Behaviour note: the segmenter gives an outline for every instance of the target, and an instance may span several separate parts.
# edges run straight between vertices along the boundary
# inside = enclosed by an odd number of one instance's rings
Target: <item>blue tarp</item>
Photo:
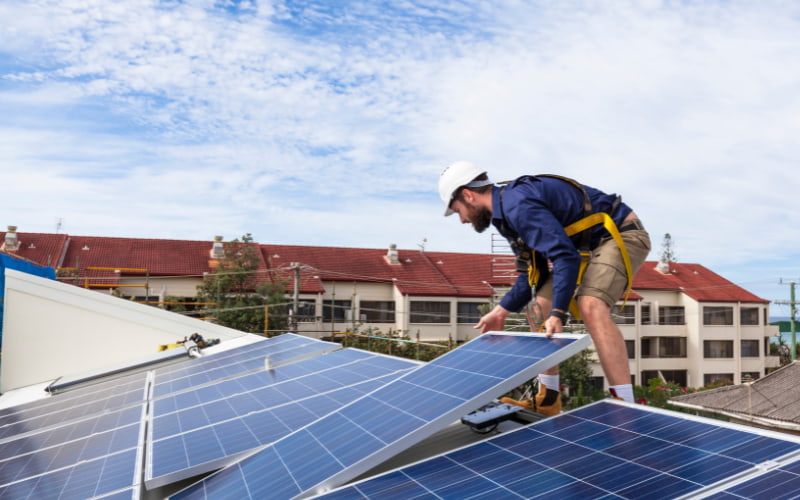
[[[29,261],[23,260],[4,253],[0,253],[0,351],[2,348],[2,332],[4,304],[5,282],[5,269],[7,268],[16,270],[30,274],[55,280],[55,269],[51,267],[40,266]]]

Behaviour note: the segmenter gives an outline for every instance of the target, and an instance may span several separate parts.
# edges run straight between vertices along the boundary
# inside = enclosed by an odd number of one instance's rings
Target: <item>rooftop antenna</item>
[[[425,244],[427,243],[427,238],[423,238],[421,244],[419,244],[417,245],[421,248],[421,252],[424,252],[425,248]]]
[[[64,222],[64,218],[56,218],[56,234],[60,234],[59,233],[63,226]]]

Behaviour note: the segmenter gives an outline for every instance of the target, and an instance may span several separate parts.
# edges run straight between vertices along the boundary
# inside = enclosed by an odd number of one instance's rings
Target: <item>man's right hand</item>
[[[499,305],[496,305],[491,311],[482,317],[474,327],[476,329],[480,329],[482,334],[488,331],[501,331],[504,329],[505,321],[510,312]]]

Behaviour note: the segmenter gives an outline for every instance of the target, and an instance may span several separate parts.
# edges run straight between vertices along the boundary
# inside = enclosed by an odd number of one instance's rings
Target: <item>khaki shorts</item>
[[[614,304],[621,299],[627,287],[627,274],[621,252],[615,241],[610,237],[601,241],[600,245],[592,251],[591,259],[585,270],[581,284],[577,287],[576,296],[592,296],[600,299],[613,308]],[[632,270],[634,275],[646,259],[651,249],[649,234],[643,228],[620,233],[628,254]],[[536,290],[536,295],[552,301],[552,276]]]

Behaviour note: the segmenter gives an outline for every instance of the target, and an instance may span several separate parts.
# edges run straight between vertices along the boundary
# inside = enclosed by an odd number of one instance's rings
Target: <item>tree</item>
[[[269,331],[278,331],[286,329],[286,283],[275,283],[266,276],[261,276],[257,273],[261,260],[259,247],[253,243],[252,237],[248,232],[241,240],[235,239],[225,245],[225,256],[220,259],[215,272],[207,274],[197,289],[197,301],[217,303],[211,310],[207,311],[215,316],[218,324],[251,333],[264,333],[266,328],[265,323],[265,306],[269,306]]]
[[[564,404],[574,408],[596,399],[591,393],[591,389],[590,380],[592,376],[591,365],[591,361],[593,353],[593,349],[585,349],[562,362],[559,365],[560,384],[569,390],[561,393]]]
[[[675,246],[671,236],[669,233],[666,233],[662,242],[662,246],[661,261],[666,262],[677,262],[677,255],[675,251]]]

